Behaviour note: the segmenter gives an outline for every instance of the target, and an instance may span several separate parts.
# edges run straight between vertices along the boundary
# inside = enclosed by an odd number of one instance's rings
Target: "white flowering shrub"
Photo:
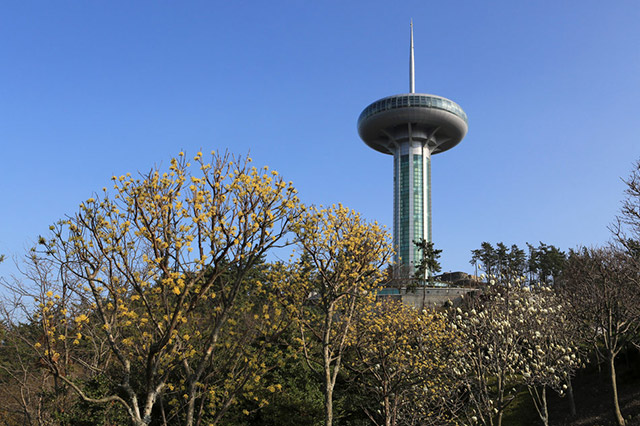
[[[463,415],[465,421],[471,424],[501,425],[503,412],[524,386],[529,387],[541,417],[546,417],[546,387],[562,391],[564,383],[578,364],[577,351],[563,335],[563,326],[568,322],[562,305],[552,290],[544,287],[530,288],[521,286],[519,279],[512,285],[498,285],[492,282],[464,308],[458,308],[453,314],[452,323],[460,332],[462,341],[453,370],[462,380],[467,408]]]
[[[569,316],[567,308],[561,299],[551,287],[537,287],[530,292],[530,297],[524,299],[529,316],[524,320],[523,338],[521,343],[523,360],[521,373],[523,382],[527,387],[542,422],[548,426],[548,414],[546,398],[546,389],[550,388],[563,395],[570,385],[570,380],[581,363],[577,344],[578,340],[575,325]]]

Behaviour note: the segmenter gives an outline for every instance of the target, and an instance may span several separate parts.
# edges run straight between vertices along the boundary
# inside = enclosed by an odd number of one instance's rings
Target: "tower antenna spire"
[[[413,28],[413,23],[411,18],[410,27],[410,93],[415,93],[415,87],[414,56],[414,51]]]

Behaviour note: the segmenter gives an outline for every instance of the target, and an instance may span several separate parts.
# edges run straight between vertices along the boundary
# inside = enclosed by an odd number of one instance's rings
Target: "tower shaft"
[[[404,265],[401,275],[412,275],[414,270],[421,258],[420,249],[412,242],[424,239],[430,242],[432,238],[431,223],[431,152],[424,142],[412,139],[410,134],[408,140],[400,143],[395,143],[393,149],[394,214],[393,239],[396,253],[395,258],[396,265]]]

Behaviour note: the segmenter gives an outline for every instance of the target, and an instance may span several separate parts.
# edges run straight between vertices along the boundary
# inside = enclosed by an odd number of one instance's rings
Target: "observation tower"
[[[435,95],[415,93],[413,27],[411,21],[410,32],[410,89],[409,93],[386,97],[372,103],[363,110],[358,119],[358,132],[362,140],[370,147],[385,154],[393,155],[393,169],[394,189],[393,240],[396,253],[395,260],[403,277],[412,274],[420,259],[420,250],[412,243],[422,239],[432,242],[431,195],[431,156],[451,149],[463,139],[469,129],[467,116],[460,106],[451,100]]]

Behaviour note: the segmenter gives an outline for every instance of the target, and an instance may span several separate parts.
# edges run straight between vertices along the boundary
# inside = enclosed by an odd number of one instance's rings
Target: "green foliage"
[[[307,367],[301,357],[288,357],[284,364],[265,375],[264,380],[266,384],[280,384],[279,389],[268,397],[269,404],[261,408],[254,401],[244,400],[234,407],[225,418],[225,425],[254,425],[258,424],[268,426],[318,426],[322,424],[323,414],[323,393],[321,383],[317,378]],[[290,335],[286,345],[296,346],[292,339],[294,335]]]
[[[529,277],[531,283],[539,283],[545,285],[550,285],[554,284],[562,272],[566,263],[567,257],[565,253],[553,245],[547,245],[541,242],[537,248],[532,245],[527,243],[529,252],[528,265]]]
[[[441,257],[442,250],[436,249],[435,250],[434,243],[423,239],[413,242],[419,250],[421,256],[414,273],[414,278],[417,283],[423,283],[426,276],[428,281],[432,281],[433,275],[439,273],[441,270],[441,263],[437,260]]]
[[[126,425],[130,423],[129,417],[126,411],[117,403],[101,404],[89,403],[71,395],[73,403],[62,409],[57,413],[53,417],[56,423],[62,426],[83,426],[106,425]],[[102,374],[92,378],[85,383],[81,383],[81,387],[86,394],[92,397],[98,397],[103,394],[115,391],[112,378]]]
[[[501,242],[497,243],[495,248],[491,243],[483,242],[481,248],[472,250],[471,264],[484,271],[487,282],[493,280],[502,283],[510,283],[523,276],[528,276],[529,285],[552,285],[560,275],[566,262],[566,254],[555,246],[540,242],[537,248],[527,242],[528,254],[515,244],[510,247]]]
[[[532,400],[527,390],[523,390],[518,393],[510,405],[504,410],[503,423],[510,426],[524,426],[537,425],[539,424],[538,415]]]
[[[516,245],[512,245],[509,249],[503,242],[498,242],[495,248],[489,242],[483,242],[480,249],[472,250],[472,255],[471,264],[482,267],[487,277],[491,277],[501,282],[511,282],[517,277],[523,276],[526,268],[526,261],[525,252]]]

